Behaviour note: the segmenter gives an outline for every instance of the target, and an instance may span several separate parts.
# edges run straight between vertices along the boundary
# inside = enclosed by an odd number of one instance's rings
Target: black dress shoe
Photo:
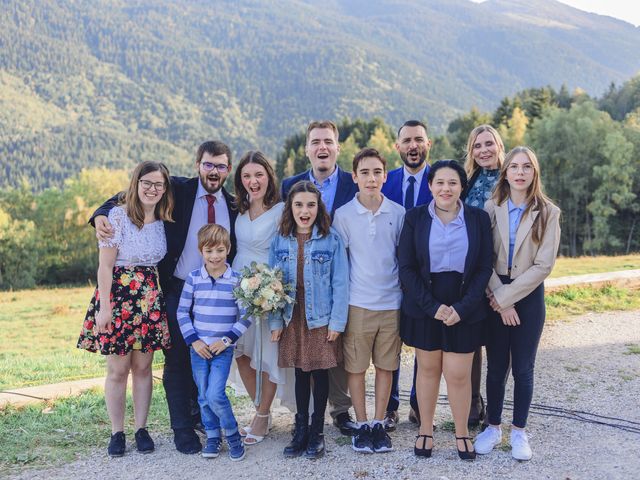
[[[193,429],[187,428],[183,429],[174,429],[174,442],[177,450],[182,453],[187,454],[195,454],[201,452],[202,446],[199,438]]]
[[[111,436],[108,448],[108,455],[111,457],[121,457],[124,455],[126,447],[125,434],[121,431],[113,434]]]
[[[433,436],[429,435],[416,435],[416,442],[414,446],[414,455],[426,458],[430,458],[432,454],[433,442],[432,444],[432,448],[426,448],[426,443],[428,438],[433,440]],[[422,439],[422,447],[418,446],[420,439]]]
[[[470,451],[468,445],[467,447],[467,442],[468,440],[470,444],[472,442],[471,441],[469,437],[459,437],[455,436],[456,440],[463,440],[465,446],[465,450],[461,450],[457,448],[458,452],[459,458],[463,460],[475,460],[476,456],[476,453],[474,449],[474,451]]]
[[[353,421],[348,412],[342,412],[335,417],[333,421],[334,426],[338,428],[342,435],[349,436],[353,435],[356,429],[356,425]]]
[[[486,410],[483,398],[481,395],[472,397],[471,407],[468,419],[468,427],[475,427],[479,426],[481,421],[485,418],[486,414]]]
[[[399,422],[399,417],[397,411],[388,411],[385,415],[383,422],[384,428],[387,432],[392,432],[396,430],[397,423]]]
[[[410,422],[420,426],[420,419],[416,411],[412,408],[410,408],[410,412],[409,413],[408,418]]]
[[[155,445],[153,440],[150,436],[146,428],[141,428],[136,431],[135,436],[136,447],[137,451],[144,454],[153,452],[155,448]]]

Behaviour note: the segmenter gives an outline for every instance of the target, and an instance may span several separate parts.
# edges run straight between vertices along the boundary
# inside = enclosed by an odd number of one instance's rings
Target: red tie
[[[206,197],[208,204],[208,223],[215,223],[215,210],[214,205],[216,198],[213,194],[207,194]]]

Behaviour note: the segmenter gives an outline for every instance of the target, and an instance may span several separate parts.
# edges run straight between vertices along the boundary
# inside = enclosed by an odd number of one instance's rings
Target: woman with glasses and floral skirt
[[[154,350],[170,348],[170,339],[163,296],[158,281],[157,263],[164,257],[167,249],[163,221],[172,221],[173,197],[169,186],[169,172],[162,163],[146,161],[140,164],[135,169],[128,189],[121,200],[121,204],[110,210],[108,217],[115,233],[109,241],[99,241],[99,263],[96,290],[89,306],[77,346],[92,352],[99,352],[106,356],[107,370],[105,385],[105,400],[112,427],[112,433],[107,453],[113,457],[123,456],[125,450],[124,417],[128,374],[132,372],[136,447],[141,454],[154,451],[154,443],[147,431],[146,425],[152,390],[152,363]]]

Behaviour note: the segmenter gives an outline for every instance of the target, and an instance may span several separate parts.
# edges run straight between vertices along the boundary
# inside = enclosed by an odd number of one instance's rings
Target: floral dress
[[[113,238],[107,242],[99,242],[99,247],[117,247],[118,251],[114,268],[110,299],[112,307],[112,320],[107,333],[97,333],[95,318],[100,306],[99,290],[96,288],[84,320],[77,347],[106,355],[125,355],[134,349],[146,353],[171,346],[165,304],[158,280],[157,264],[166,254],[167,249],[163,221],[158,221],[145,225],[140,230],[128,217],[124,206],[113,207],[109,214],[109,220],[115,231]]]

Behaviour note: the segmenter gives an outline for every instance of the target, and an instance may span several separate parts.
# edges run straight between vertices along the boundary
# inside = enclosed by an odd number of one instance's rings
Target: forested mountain
[[[35,189],[58,184],[82,166],[128,167],[143,158],[167,161],[173,172],[188,172],[195,148],[204,139],[219,138],[231,143],[235,154],[257,146],[275,157],[285,138],[301,130],[311,118],[380,117],[393,126],[408,118],[426,118],[436,132],[443,132],[451,119],[475,105],[484,110],[493,109],[503,97],[532,86],[579,87],[594,95],[601,95],[612,82],[619,84],[640,70],[640,29],[620,21],[583,12],[552,0],[492,0],[479,4],[464,0],[282,0],[275,2],[232,0],[0,0],[0,186],[17,185],[25,177]]]

